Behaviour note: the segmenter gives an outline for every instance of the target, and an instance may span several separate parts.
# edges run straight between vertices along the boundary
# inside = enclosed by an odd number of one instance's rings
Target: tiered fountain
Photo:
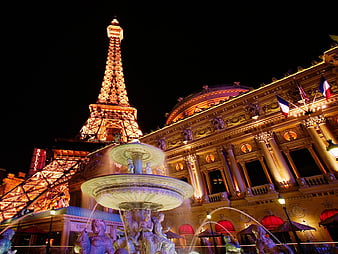
[[[114,242],[114,249],[120,253],[127,252],[131,254],[142,253],[152,254],[159,253],[175,253],[175,246],[166,236],[162,231],[162,223],[164,216],[161,211],[169,210],[180,206],[184,200],[192,196],[193,192],[192,186],[183,181],[160,174],[161,170],[156,169],[156,166],[163,165],[165,157],[163,152],[159,149],[149,145],[137,142],[133,142],[126,144],[117,146],[111,149],[110,154],[111,160],[128,168],[126,173],[113,174],[96,177],[83,183],[81,187],[82,191],[95,199],[100,204],[106,207],[119,210],[124,224],[125,236],[119,239]]]

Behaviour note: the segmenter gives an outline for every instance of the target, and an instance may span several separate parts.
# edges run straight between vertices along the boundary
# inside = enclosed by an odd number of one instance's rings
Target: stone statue
[[[2,238],[0,241],[0,254],[14,254],[18,251],[16,250],[12,250],[12,245],[11,240],[13,237],[15,233],[13,229],[10,228],[3,232],[1,236]]]
[[[128,173],[134,173],[135,169],[135,167],[133,163],[132,159],[128,159],[127,161],[128,165]]]
[[[257,225],[253,225],[252,230],[252,232],[256,238],[256,252],[259,254],[293,254],[293,252],[287,245],[277,246],[267,235],[267,234],[266,230],[262,227]]]
[[[152,174],[151,163],[152,162],[148,162],[146,163],[145,172],[147,174]]]
[[[106,226],[103,220],[99,220],[95,219],[92,222],[92,230],[94,234],[94,236],[89,237],[86,229],[82,232],[78,240],[78,245],[82,246],[81,247],[81,254],[113,254],[114,252],[113,243],[112,239],[108,237],[105,235],[106,227]]]
[[[115,241],[114,244],[116,251],[123,253],[124,250],[128,250],[130,254],[137,254],[142,253],[151,254],[155,254],[159,253],[164,254],[175,254],[175,247],[174,243],[169,240],[163,232],[162,223],[164,219],[164,213],[159,213],[151,216],[151,210],[141,209],[135,209],[131,211],[126,211],[124,215],[124,221],[125,225],[126,235]]]
[[[225,245],[226,251],[226,253],[242,253],[242,250],[239,245],[236,241],[233,243],[230,236],[224,236]]]

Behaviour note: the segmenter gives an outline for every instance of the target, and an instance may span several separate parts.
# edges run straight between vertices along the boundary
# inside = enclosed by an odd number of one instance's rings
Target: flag
[[[319,91],[324,95],[322,96],[326,97],[326,101],[327,100],[331,97],[332,93],[330,84],[328,83],[326,79],[322,76],[320,82],[319,87]]]
[[[306,93],[300,84],[296,81],[296,84],[298,88],[300,95],[303,101],[304,100],[307,104],[307,102],[311,101],[310,100]]]
[[[283,114],[284,115],[287,117],[289,113],[289,103],[277,95],[276,95],[278,103]]]

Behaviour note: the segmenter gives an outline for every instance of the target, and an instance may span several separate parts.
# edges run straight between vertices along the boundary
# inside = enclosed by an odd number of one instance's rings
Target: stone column
[[[255,136],[255,137],[259,144],[263,152],[263,153],[273,177],[277,183],[283,186],[286,184],[295,184],[295,180],[288,167],[275,141],[271,132],[263,132]]]
[[[227,158],[229,159],[230,163],[230,169],[235,180],[238,186],[240,192],[244,192],[245,190],[245,184],[241,173],[235,158],[232,145],[228,145],[226,148]],[[225,157],[224,159],[226,159]]]
[[[264,158],[262,157],[260,157],[258,158],[265,174],[267,179],[270,185],[271,184],[273,183],[273,182],[270,175],[269,171],[264,162]]]
[[[192,185],[194,188],[194,196],[196,200],[200,200],[201,201],[204,195],[205,195],[203,185],[203,183],[198,166],[196,154],[191,154],[185,157],[185,161],[186,161],[189,173],[191,179]]]
[[[317,123],[318,121],[318,126],[321,132],[326,140],[332,140],[333,142],[333,143],[337,144],[337,140],[332,133],[328,128],[326,124],[326,119],[323,115],[319,115],[318,118]]]
[[[227,185],[227,188],[231,194],[235,194],[236,192],[234,183],[232,177],[229,165],[227,161],[226,155],[224,150],[223,148],[219,148],[218,150],[221,155],[222,161],[223,161],[224,169],[224,173]]]
[[[244,175],[247,183],[248,187],[252,187],[252,184],[246,168],[245,163],[244,161],[241,161],[239,162],[243,170]]]
[[[295,164],[294,163],[294,162],[291,156],[289,151],[286,151],[286,156],[288,159],[292,168],[292,169],[294,172],[297,178],[300,178],[301,177],[299,172]]]
[[[319,125],[322,125],[324,120],[326,119],[321,116],[313,116],[306,119],[303,122],[304,126],[307,128],[308,132],[314,143],[314,145],[317,151],[324,162],[328,168],[330,172],[337,172],[338,170],[338,163],[332,155],[328,153],[326,149],[328,144],[327,145],[326,140],[323,140],[319,133],[318,134],[317,130],[326,129],[324,128],[319,129]],[[326,139],[326,137],[323,138]],[[324,136],[323,132],[322,133]]]

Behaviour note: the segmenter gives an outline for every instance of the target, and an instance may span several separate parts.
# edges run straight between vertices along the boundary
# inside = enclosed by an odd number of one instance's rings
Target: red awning
[[[276,229],[276,228],[284,223],[284,222],[281,218],[276,216],[271,215],[269,216],[265,216],[261,221],[261,222],[265,228],[269,229],[267,230],[272,230]]]
[[[179,228],[179,234],[182,235],[194,235],[194,230],[192,226],[188,224],[182,224]]]
[[[320,218],[321,221],[323,221],[330,217],[331,217],[338,213],[338,209],[329,209],[325,210],[321,213]]]
[[[230,221],[226,220],[221,220],[223,221],[219,221],[215,226],[215,230],[216,232],[224,234],[236,232],[235,231],[233,224]]]

